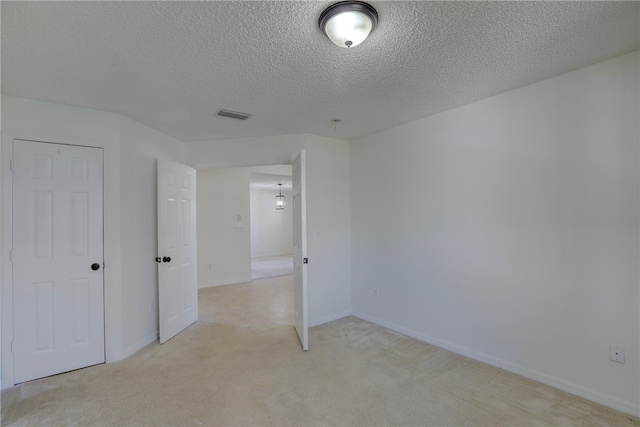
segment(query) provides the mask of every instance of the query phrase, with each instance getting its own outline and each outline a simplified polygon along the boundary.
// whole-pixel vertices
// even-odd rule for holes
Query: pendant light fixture
[[[362,43],[376,26],[378,19],[378,15],[375,9],[370,5],[364,2],[358,1],[344,1],[332,5],[325,10],[320,16],[319,21],[319,27],[330,40],[338,46],[345,48],[354,47]]]
[[[278,210],[284,210],[285,202],[285,198],[286,197],[281,194],[281,188],[282,184],[278,184],[280,189],[279,193],[280,194],[275,196],[276,203],[275,204],[275,209]]]

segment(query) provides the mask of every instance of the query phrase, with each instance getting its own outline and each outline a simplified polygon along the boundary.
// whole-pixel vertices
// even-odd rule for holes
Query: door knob
[[[93,263],[91,266],[91,269],[94,271],[98,270],[100,267],[101,266],[97,263]]]
[[[169,257],[163,257],[162,261],[165,262],[171,262],[171,258]]]

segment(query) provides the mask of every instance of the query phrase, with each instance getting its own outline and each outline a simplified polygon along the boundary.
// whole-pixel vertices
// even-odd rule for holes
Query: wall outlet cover
[[[624,349],[625,348],[614,345],[610,345],[610,360],[619,363],[625,363]]]

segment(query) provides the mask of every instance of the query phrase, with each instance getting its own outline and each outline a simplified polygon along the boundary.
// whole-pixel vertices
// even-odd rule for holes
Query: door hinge
[[[10,255],[9,259],[10,257],[10,262],[13,262],[13,250],[10,250],[9,255]]]
[[[303,264],[308,264],[308,258],[303,258]]]
[[[14,341],[11,341],[10,348],[10,352],[13,353],[14,351]]]
[[[14,169],[14,161],[12,158],[10,161],[10,171],[12,171],[13,173]]]

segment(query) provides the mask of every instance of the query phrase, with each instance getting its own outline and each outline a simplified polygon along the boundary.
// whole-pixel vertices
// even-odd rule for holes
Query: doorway
[[[293,223],[291,190],[292,186],[292,177],[289,169],[288,175],[250,172],[250,227],[251,249],[251,279],[256,280],[289,275],[293,275]],[[285,172],[283,168],[279,168],[279,172]]]
[[[242,168],[226,168],[198,171],[197,186],[199,310],[200,320],[228,323],[287,325],[293,325],[293,264],[292,260],[293,234],[291,187],[291,165],[279,165]],[[276,196],[281,192],[286,202],[282,210],[275,210]]]

